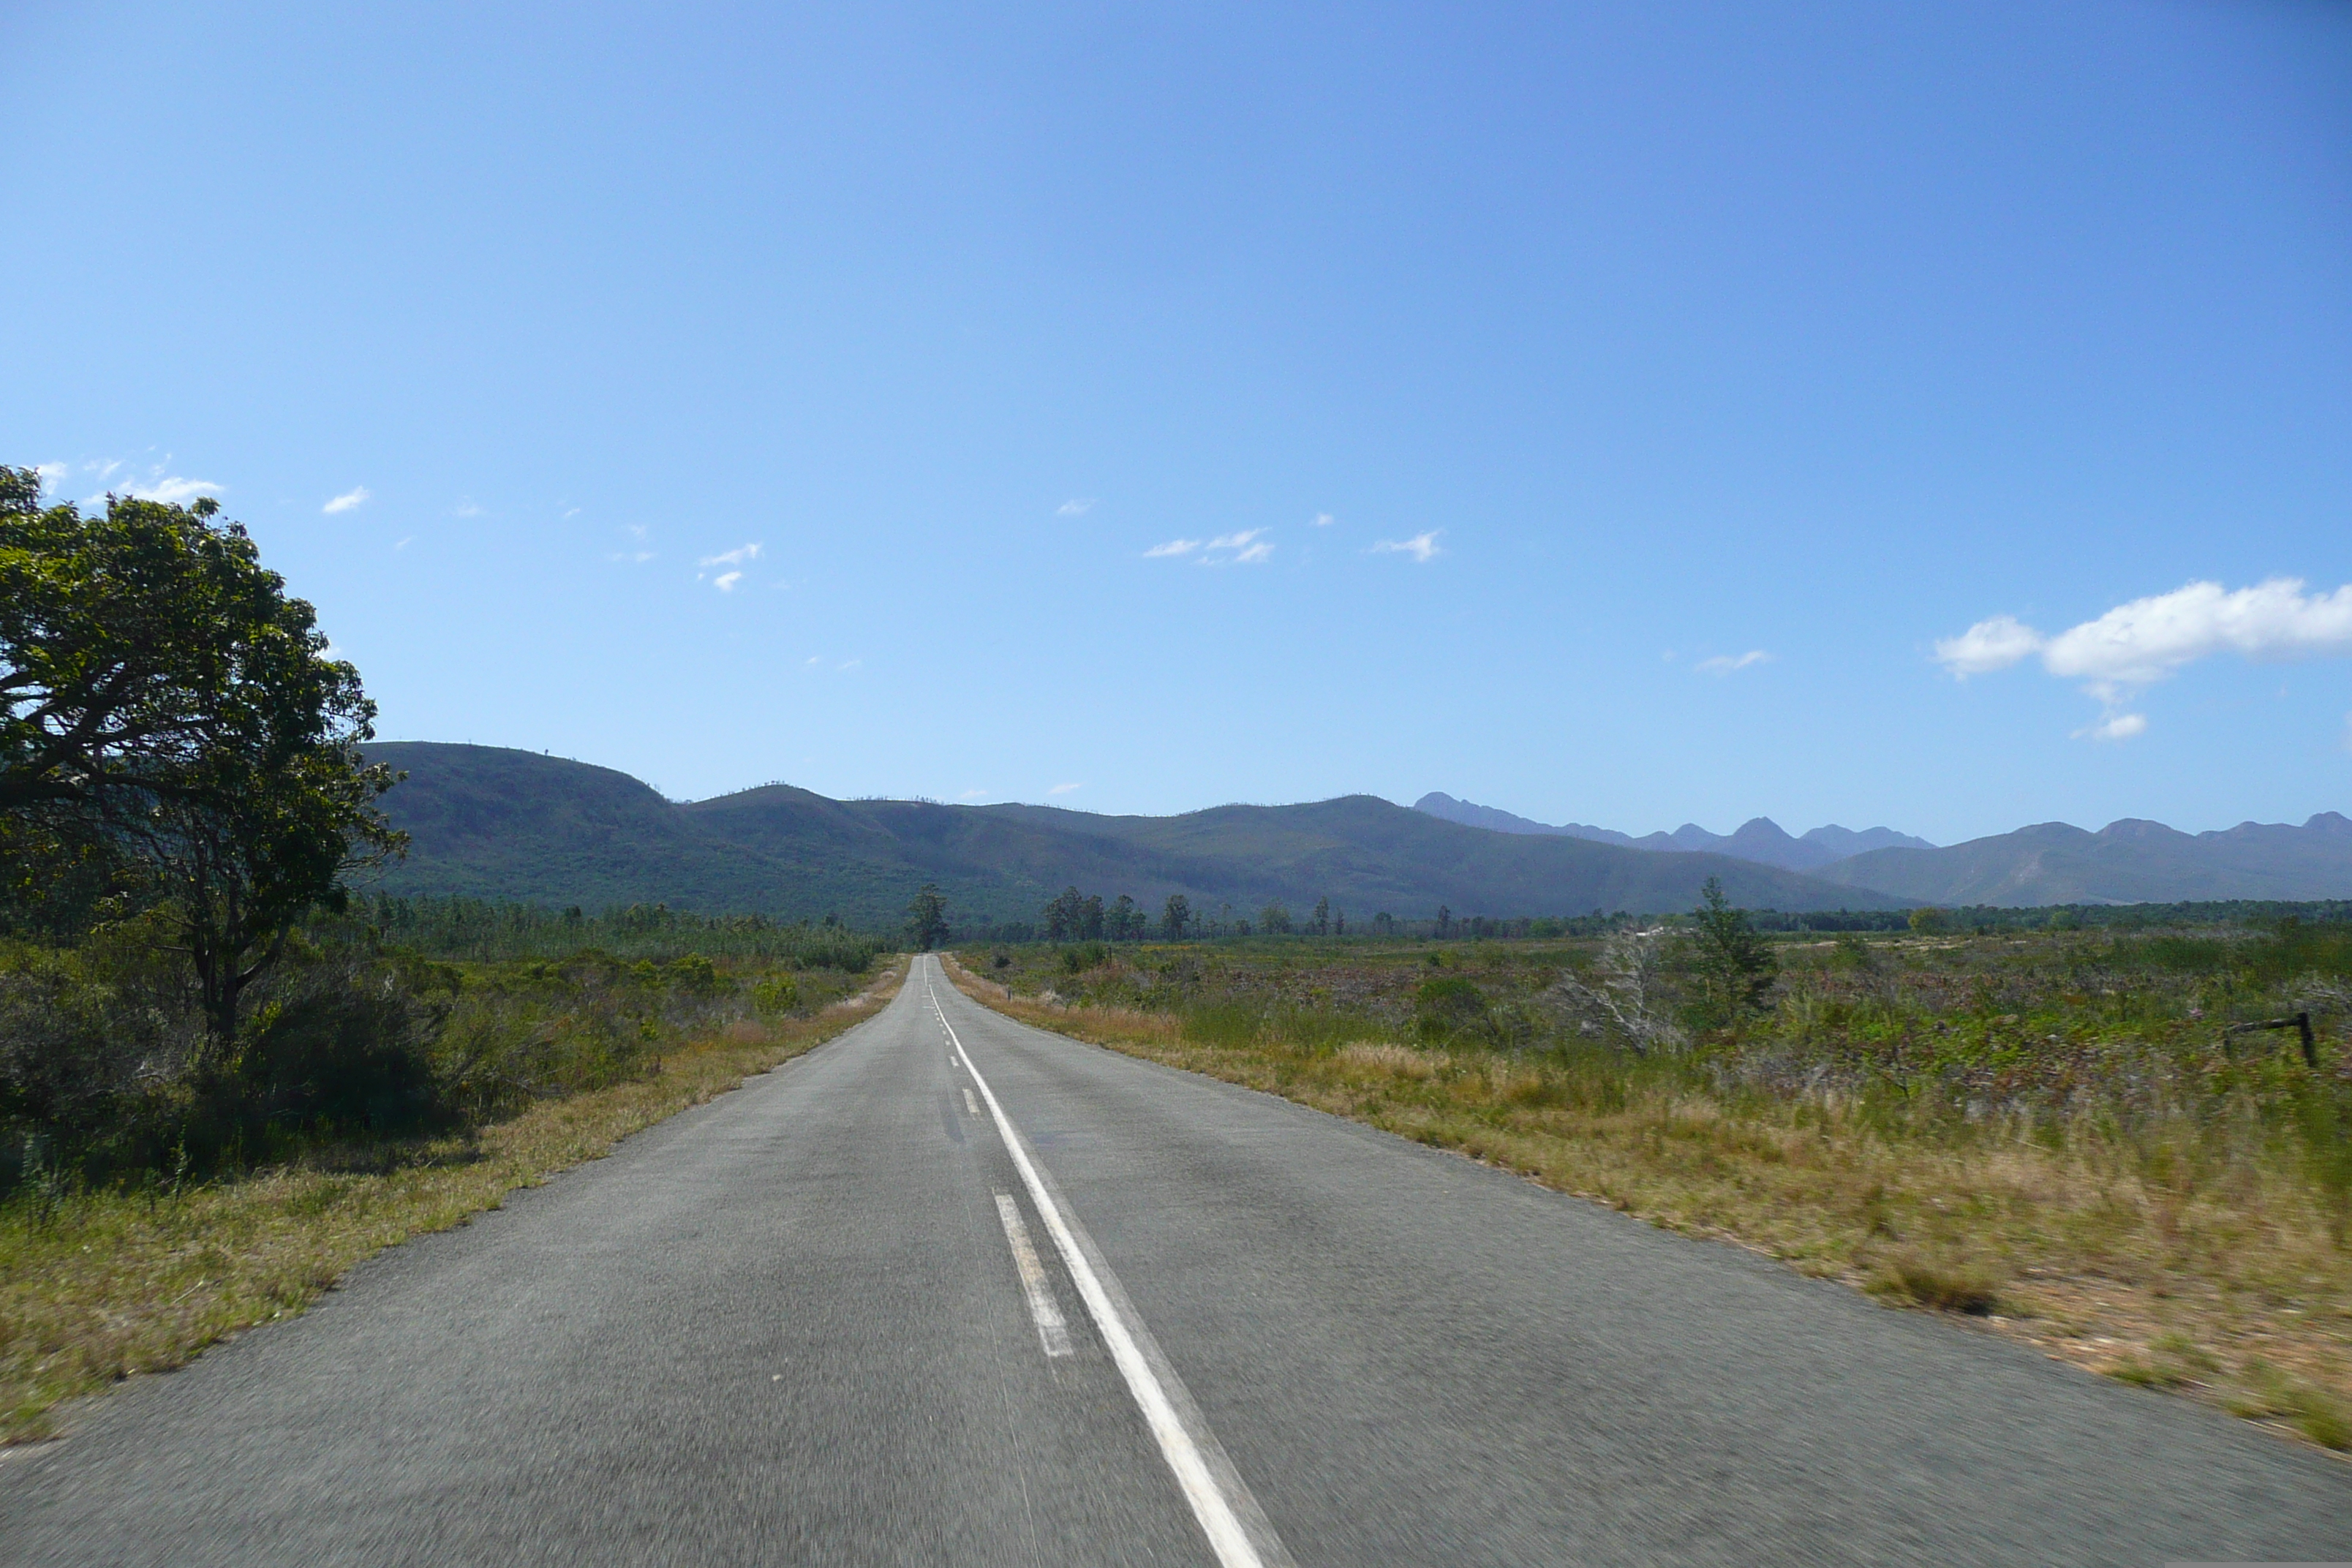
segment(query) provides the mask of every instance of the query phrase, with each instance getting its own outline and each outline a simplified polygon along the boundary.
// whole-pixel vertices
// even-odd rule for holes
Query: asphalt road
[[[2103,1563],[2352,1558],[2352,1468],[2179,1400],[2104,1383],[1960,1325],[1885,1309],[1726,1247],[1690,1242],[1478,1166],[1276,1100],[1026,1029],[965,1001],[924,960],[887,1011],[849,1035],[463,1227],[386,1252],[311,1310],[84,1408],[64,1439],[0,1461],[0,1562],[14,1563]]]

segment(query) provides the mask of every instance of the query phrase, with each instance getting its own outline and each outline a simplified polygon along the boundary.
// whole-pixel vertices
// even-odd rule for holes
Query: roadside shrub
[[[1108,961],[1109,950],[1102,942],[1085,942],[1064,947],[1059,961],[1066,973],[1075,974],[1100,966]]]
[[[1474,981],[1457,975],[1443,975],[1423,981],[1415,993],[1415,1030],[1420,1038],[1433,1045],[1491,1037],[1496,1032],[1491,1008],[1485,994]]]
[[[230,1087],[236,1100],[231,1116],[247,1131],[406,1131],[447,1121],[431,1051],[452,1009],[457,989],[455,973],[416,961],[345,950],[289,967],[257,1008]]]

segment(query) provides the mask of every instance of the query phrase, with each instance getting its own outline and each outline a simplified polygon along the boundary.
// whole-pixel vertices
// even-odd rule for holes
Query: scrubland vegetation
[[[876,973],[870,950],[746,957],[684,950],[633,959],[590,948],[562,958],[441,962],[387,943],[377,930],[337,922],[309,928],[263,985],[232,1070],[208,1072],[184,981],[135,925],[71,946],[0,945],[0,1049],[13,1135],[10,1194],[0,1205],[0,1441],[45,1435],[54,1403],[135,1373],[174,1367],[222,1335],[299,1309],[376,1248],[499,1206],[504,1193],[606,1152],[617,1140],[803,1051],[877,1011],[897,973]]]
[[[354,896],[406,846],[375,805],[397,778],[364,757],[375,711],[353,669],[218,507],[110,497],[102,515],[45,504],[33,470],[0,467],[0,1442],[40,1434],[56,1400],[134,1372],[175,1365],[218,1335],[299,1307],[372,1249],[463,1216],[820,1040],[877,1006],[867,973],[887,944],[835,929],[695,918],[656,905],[604,913]]]
[[[1046,1027],[1285,1096],[1488,1161],[1689,1234],[1732,1240],[1902,1304],[1960,1312],[2109,1376],[2191,1393],[2336,1449],[2352,1440],[2352,925],[2286,922],[2156,931],[1916,931],[1768,936],[1719,903],[1679,923],[1572,941],[1275,942],[975,948],[960,953],[960,982],[983,1001]]]

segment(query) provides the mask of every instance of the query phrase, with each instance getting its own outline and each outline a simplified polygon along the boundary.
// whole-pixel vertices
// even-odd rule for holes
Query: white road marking
[[[969,1114],[977,1117],[980,1113],[980,1107],[971,1089],[968,1086],[963,1091]]]
[[[1010,1194],[997,1193],[994,1199],[1045,1352],[1049,1357],[1066,1356],[1073,1352],[1067,1328],[1015,1200]]]
[[[1078,1292],[1223,1568],[1293,1568],[1291,1558],[1202,1421],[1198,1439],[1186,1424],[1139,1341],[1148,1340],[1139,1320],[1131,1326],[1112,1298],[1118,1286],[1107,1268],[1098,1275],[1003,1110],[948,1021],[927,971],[926,990],[935,1012],[989,1110],[1001,1138]],[[1255,1531],[1242,1523],[1244,1512],[1259,1524]]]

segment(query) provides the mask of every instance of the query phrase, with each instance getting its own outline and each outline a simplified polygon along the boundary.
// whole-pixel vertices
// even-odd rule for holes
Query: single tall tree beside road
[[[42,507],[37,471],[0,467],[0,899],[20,914],[43,903],[46,884],[62,870],[101,871],[117,899],[160,906],[196,975],[215,1068],[233,1053],[245,989],[278,958],[293,926],[315,906],[340,907],[348,873],[398,853],[404,843],[374,805],[394,776],[361,757],[376,713],[352,664],[333,658],[310,604],[289,596],[239,524],[214,522],[218,504],[206,497],[189,506],[110,496],[104,515],[85,516],[72,504]]]

